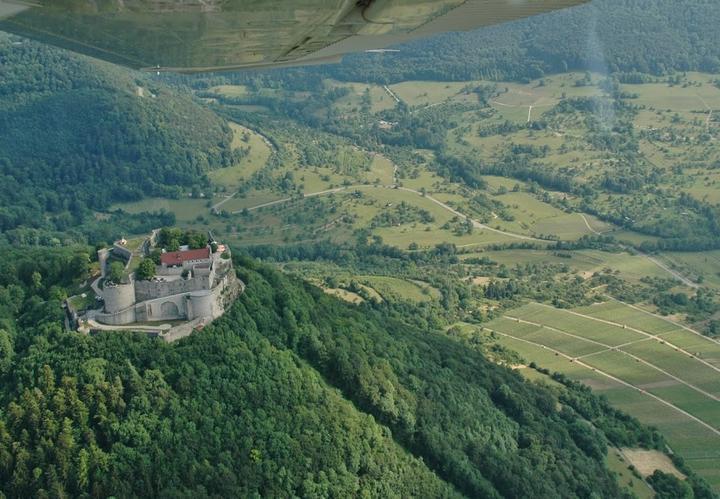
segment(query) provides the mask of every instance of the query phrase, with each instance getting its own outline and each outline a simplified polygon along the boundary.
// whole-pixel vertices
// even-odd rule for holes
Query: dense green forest
[[[113,201],[138,199],[146,195],[179,196],[182,192],[207,183],[206,171],[230,164],[234,161],[230,146],[231,132],[222,119],[195,103],[190,95],[117,67],[17,38],[0,34],[0,225],[0,232],[21,226],[62,230],[78,225],[87,217],[89,209],[105,208]]]
[[[88,251],[80,247],[61,250],[6,251],[16,263],[3,267],[0,343],[0,491],[10,497],[47,497],[67,495],[235,496],[450,497],[464,495],[476,497],[623,497],[623,493],[603,463],[607,443],[662,448],[662,438],[573,383],[554,390],[528,382],[509,369],[489,362],[480,354],[440,333],[414,326],[381,310],[363,309],[344,304],[314,288],[244,257],[236,264],[249,289],[224,317],[200,333],[170,345],[138,335],[109,333],[88,337],[62,331],[60,299],[64,289],[87,273]],[[692,480],[697,497],[710,497],[702,482]]]
[[[366,55],[349,57],[347,64],[326,68],[330,73],[343,80],[401,81],[411,79],[467,80],[471,79],[518,80],[540,78],[543,74],[587,69],[606,70],[610,72],[631,71],[664,75],[669,71],[699,70],[713,72],[720,70],[720,35],[716,28],[720,20],[720,14],[713,0],[594,0],[589,4],[499,26],[463,33],[449,34],[404,45],[399,53],[384,53],[380,58]]]
[[[720,71],[720,14],[713,0],[595,0],[586,5],[514,22],[464,33],[452,33],[412,42],[399,47],[399,52],[348,55],[341,64],[291,70],[280,70],[263,73],[238,73],[232,76],[220,75],[211,78],[233,82],[263,81],[263,86],[285,80],[287,85],[303,85],[309,75],[335,78],[344,81],[365,81],[387,83],[409,80],[523,80],[540,78],[545,74],[587,69],[614,72],[639,72],[659,75],[675,71],[700,70],[710,72]],[[202,84],[206,77],[201,77],[195,84]]]

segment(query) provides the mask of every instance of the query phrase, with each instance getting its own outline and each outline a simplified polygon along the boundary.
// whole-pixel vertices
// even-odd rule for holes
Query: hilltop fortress
[[[149,327],[163,321],[172,321],[171,329],[179,326],[178,322],[184,322],[185,330],[200,327],[223,314],[225,309],[244,289],[244,284],[235,276],[229,248],[210,239],[205,247],[192,249],[183,245],[176,251],[155,250],[159,253],[159,264],[154,264],[154,272],[149,276],[146,263],[143,278],[139,278],[140,271],[128,272],[116,282],[106,275],[100,296],[104,302],[103,309],[94,313],[91,319],[100,325],[114,326],[139,330],[139,326]],[[110,251],[105,250],[99,259],[105,269],[108,259],[121,260],[127,269],[131,267],[130,262],[135,258],[141,258],[141,265],[150,258],[150,249],[155,245],[156,233],[143,243],[140,256],[129,250],[122,241],[116,243]],[[168,332],[167,325],[162,330],[164,334]]]

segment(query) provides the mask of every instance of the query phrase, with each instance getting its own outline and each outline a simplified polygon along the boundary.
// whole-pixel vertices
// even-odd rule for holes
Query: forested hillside
[[[586,69],[651,73],[658,75],[673,71],[697,70],[711,72],[720,71],[720,12],[713,0],[593,0],[590,4],[465,33],[452,33],[416,41],[399,47],[399,52],[348,55],[341,64],[266,73],[269,81],[281,79],[296,80],[296,74],[319,74],[345,81],[365,81],[387,83],[408,80],[522,80],[540,78],[545,74]],[[259,75],[252,73],[239,73],[231,78],[237,81],[256,80]]]
[[[87,215],[87,208],[105,208],[111,201],[137,199],[147,195],[178,196],[182,189],[205,184],[207,170],[232,163],[231,132],[222,119],[193,102],[191,97],[123,69],[0,33],[0,230],[4,231],[21,225],[62,230],[79,223]]]
[[[606,69],[611,72],[630,71],[658,74],[674,71],[698,70],[714,72],[720,71],[720,14],[713,0],[595,0],[586,5],[503,25],[466,33],[448,34],[402,46],[400,52],[384,54],[380,57],[366,54],[349,57],[345,64],[327,68],[329,73],[343,80],[400,81],[410,79],[456,80],[485,79],[521,80],[538,78],[546,74],[578,69]]]
[[[509,369],[492,364],[476,352],[442,334],[412,327],[380,310],[353,308],[247,258],[238,264],[248,289],[227,315],[202,332],[171,345],[138,336],[111,333],[91,338],[62,331],[59,301],[63,290],[87,271],[87,254],[80,248],[29,255],[10,250],[18,265],[2,269],[3,326],[0,332],[0,491],[10,497],[81,495],[221,496],[235,497],[262,496],[489,497],[623,497],[623,493],[604,464],[607,438],[624,445],[662,446],[662,438],[573,384],[553,391],[525,381]]]

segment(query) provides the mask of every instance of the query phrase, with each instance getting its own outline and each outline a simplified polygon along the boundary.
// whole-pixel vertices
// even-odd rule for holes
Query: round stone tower
[[[189,298],[191,307],[188,311],[188,319],[194,319],[200,317],[206,317],[213,318],[214,301],[214,297],[211,291],[207,290],[200,291],[191,292]]]
[[[105,312],[110,313],[114,313],[132,306],[135,302],[135,295],[134,282],[131,282],[127,284],[120,284],[104,287],[103,292],[103,296],[105,303]]]

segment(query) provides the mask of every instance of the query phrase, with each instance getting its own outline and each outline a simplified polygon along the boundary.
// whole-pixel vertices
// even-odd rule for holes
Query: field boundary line
[[[655,317],[698,336],[703,339],[719,346],[720,342],[701,333],[689,327],[678,322],[674,321],[655,313],[643,309],[635,305],[627,303],[609,295],[604,295],[608,298],[616,302],[648,315]],[[673,333],[675,331],[671,331],[666,333],[660,333],[659,336]]]
[[[672,374],[660,367],[632,353],[620,349],[620,346],[613,346],[570,333],[546,324],[536,323],[521,319],[505,315],[504,317],[511,320],[515,320],[519,323],[525,323],[543,328],[592,344],[603,346],[605,350],[571,358],[574,360],[609,352],[617,352],[625,355],[636,361],[645,365],[655,370],[710,399],[720,403],[720,397],[704,390]],[[650,341],[654,338],[646,338],[642,340],[637,340],[624,344],[626,345],[636,343],[639,341]]]
[[[587,228],[593,233],[597,235],[602,235],[602,233],[593,228],[589,223],[589,222],[586,217],[583,213],[579,213],[579,214],[583,220]]]
[[[643,335],[663,341],[667,345],[673,348],[677,351],[683,353],[713,370],[720,373],[720,368],[713,365],[682,348],[664,339],[657,335],[623,324],[621,324],[580,313],[566,309],[560,309],[541,303],[536,303],[543,307],[568,313],[574,315],[610,325],[624,329],[636,332]]]
[[[717,429],[701,420],[695,416],[669,402],[647,391],[614,376],[604,371],[598,369],[578,360],[573,360],[573,358],[559,351],[549,347],[505,333],[489,328],[485,327],[485,329],[500,335],[541,348],[548,350],[561,356],[585,368],[598,373],[616,382],[650,397],[682,414],[709,430],[720,437],[720,430]]]
[[[612,348],[614,348],[619,349],[628,346],[644,342],[653,341],[653,338],[646,338],[648,337],[640,339],[631,341],[617,346]],[[604,352],[608,350],[603,350],[605,351],[595,352],[578,357],[579,358],[584,358],[599,354]]]
[[[239,191],[236,191],[226,196],[220,201],[211,207],[211,211],[217,210],[218,208],[232,199]]]
[[[546,324],[532,322],[518,317],[508,316],[510,315],[504,315],[503,317],[520,323],[524,323],[557,332],[561,334],[569,336],[580,340],[586,342],[601,346],[607,350],[614,348],[613,346],[594,340],[573,334]]]

